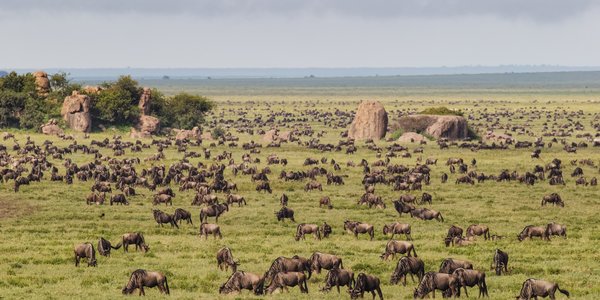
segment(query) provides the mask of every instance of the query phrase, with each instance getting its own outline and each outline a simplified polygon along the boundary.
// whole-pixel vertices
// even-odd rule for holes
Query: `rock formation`
[[[140,97],[138,105],[141,115],[146,115],[150,113],[150,105],[151,93],[151,89],[147,87],[145,87],[144,86],[142,95]]]
[[[81,94],[77,91],[73,91],[71,96],[66,96],[62,106],[61,115],[68,124],[70,128],[76,131],[83,132],[88,132],[91,130],[90,101],[90,99],[87,95]]]
[[[144,88],[139,100],[138,106],[140,111],[140,116],[137,123],[135,127],[131,128],[130,137],[135,138],[147,138],[154,134],[158,133],[160,126],[160,121],[158,118],[148,115],[150,111],[150,107],[151,91],[149,88]]]
[[[192,130],[174,129],[177,131],[176,138],[177,140],[181,140],[185,139],[194,140],[201,138],[202,134],[202,133],[198,127],[194,127]]]
[[[414,132],[427,134],[437,139],[441,138],[445,138],[453,140],[458,139],[463,139],[468,137],[468,128],[466,120],[462,116],[446,115],[412,115],[401,117],[398,121],[397,127],[406,132]]]
[[[290,131],[285,131],[281,132],[277,129],[271,129],[264,133],[262,140],[265,142],[269,143],[277,141],[278,142],[287,142],[291,140],[292,134]]]
[[[426,139],[423,135],[413,132],[406,132],[399,137],[397,141],[399,142],[408,143],[419,143],[422,141],[426,140]]]
[[[46,95],[50,92],[50,84],[47,73],[42,71],[37,71],[31,74],[35,77],[36,90],[39,95],[47,96]]]
[[[63,135],[64,131],[58,126],[58,122],[54,119],[50,119],[47,123],[40,126],[40,129],[43,134],[50,135]]]
[[[388,122],[388,116],[381,102],[369,100],[370,101],[364,101],[360,103],[354,119],[348,131],[348,136],[357,140],[368,139],[376,139],[374,140],[382,139],[386,134]]]

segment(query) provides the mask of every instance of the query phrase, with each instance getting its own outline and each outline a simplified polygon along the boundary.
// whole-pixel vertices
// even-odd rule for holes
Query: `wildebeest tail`
[[[342,269],[343,269],[343,261],[340,257],[339,262],[339,268]]]
[[[414,246],[413,245],[412,250],[415,258],[416,256],[417,258],[417,254]]]
[[[112,250],[113,249],[118,249],[122,246],[122,242],[120,242],[115,246],[113,246],[111,245]]]
[[[559,291],[560,292],[568,297],[570,297],[570,293],[566,290],[561,289],[558,285],[557,283],[557,288]]]
[[[170,290],[169,289],[167,277],[165,275],[165,292],[168,296],[170,294]]]

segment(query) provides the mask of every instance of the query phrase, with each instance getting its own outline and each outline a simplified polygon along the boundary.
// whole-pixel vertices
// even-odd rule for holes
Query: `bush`
[[[10,90],[5,91],[0,90],[0,126],[5,127],[15,127],[19,125],[19,114],[23,109],[28,98],[27,94],[15,92]]]
[[[439,115],[449,115],[464,116],[463,112],[451,110],[445,107],[432,107],[424,110],[419,113],[420,114]]]
[[[225,135],[225,131],[221,126],[217,126],[219,127],[214,128],[212,132],[212,137],[215,139],[217,139],[224,136]]]
[[[48,119],[48,115],[53,105],[41,99],[28,98],[25,102],[23,110],[20,116],[20,120],[19,125],[21,128],[28,129],[36,128],[42,124]]]
[[[204,115],[213,108],[214,104],[206,98],[201,96],[184,93],[181,93],[168,100],[168,107],[169,113],[172,118],[172,122],[170,126],[183,129],[191,129],[204,121]]]
[[[139,111],[138,107],[131,104],[131,100],[127,92],[119,89],[115,89],[111,88],[103,91],[94,97],[92,104],[92,110],[91,108],[92,117],[100,121],[100,123],[108,123],[116,125],[131,124],[136,120],[139,115]]]

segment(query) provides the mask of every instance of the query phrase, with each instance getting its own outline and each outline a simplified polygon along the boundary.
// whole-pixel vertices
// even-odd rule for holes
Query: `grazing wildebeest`
[[[289,218],[291,221],[296,222],[294,218],[294,210],[290,208],[283,206],[279,211],[275,212],[275,214],[277,218],[278,221],[282,221],[286,218]]]
[[[496,275],[500,276],[502,272],[503,268],[505,273],[508,272],[508,262],[509,258],[508,253],[504,252],[497,248],[494,254],[492,265],[493,263],[493,268],[495,269]]]
[[[321,230],[324,238],[326,238],[332,233],[332,229],[330,225],[325,222],[324,222],[322,226],[321,225]]]
[[[115,194],[117,195],[112,195],[110,198],[110,205],[113,205],[113,203],[124,205],[129,205],[129,203],[126,198],[124,194]]]
[[[264,278],[256,274],[242,271],[235,271],[224,284],[220,286],[219,291],[220,294],[227,294],[235,292],[241,292],[242,289],[246,289],[252,291],[256,295],[262,295],[263,291],[262,290],[264,283]]]
[[[330,197],[329,196],[325,196],[321,198],[319,202],[319,207],[325,206],[326,207],[329,209],[331,209],[333,208]]]
[[[321,234],[320,227],[316,224],[308,224],[302,223],[297,225],[296,235],[295,236],[295,240],[298,241],[301,239],[305,239],[305,235],[308,234],[313,234],[315,237],[315,239],[321,240]]]
[[[257,192],[264,191],[268,192],[270,195],[272,192],[272,190],[270,186],[269,182],[261,182],[256,186],[256,190]]]
[[[286,194],[282,194],[281,198],[280,199],[280,204],[283,206],[287,206],[288,204],[289,199],[287,195]]]
[[[466,233],[466,237],[469,238],[476,236],[478,236],[483,235],[485,240],[486,240],[491,237],[490,236],[489,229],[487,226],[479,224],[472,224],[467,228]]]
[[[100,205],[104,204],[106,196],[106,194],[104,193],[99,193],[97,194],[92,192],[86,199],[86,204],[90,205],[96,203],[94,204]]]
[[[517,300],[524,300],[537,299],[537,297],[544,297],[544,298],[549,296],[551,300],[555,300],[555,293],[557,290],[568,297],[570,296],[569,291],[561,289],[557,283],[553,283],[548,281],[530,278],[525,281],[522,286],[519,296],[516,297]]]
[[[383,229],[383,234],[386,235],[389,233],[393,234],[392,235],[390,239],[393,239],[395,234],[405,234],[407,240],[412,240],[411,233],[411,228],[410,224],[395,222],[393,223],[388,225],[389,224],[384,224]]]
[[[160,293],[170,294],[166,276],[162,272],[148,271],[142,269],[138,269],[133,272],[130,277],[129,281],[126,286],[122,290],[122,294],[132,294],[136,288],[140,290],[139,295],[145,295],[144,287],[158,287]]]
[[[203,207],[200,212],[200,222],[202,223],[208,219],[208,217],[215,217],[215,222],[218,222],[218,219],[220,215],[227,211],[228,211],[229,207],[226,203],[223,203],[219,204],[214,204],[207,207]]]
[[[463,237],[461,236],[457,236],[453,237],[446,237],[444,241],[447,248],[448,247],[451,245],[454,246],[466,246],[470,245],[475,242],[474,241]]]
[[[474,180],[470,177],[467,175],[461,177],[457,179],[456,178],[455,184],[459,184],[462,183],[474,185]]]
[[[395,257],[395,253],[406,254],[411,257],[411,249],[414,257],[418,257],[417,256],[416,252],[412,243],[404,241],[390,240],[386,245],[385,252],[379,257],[383,260],[387,260],[391,254],[393,260]]]
[[[398,200],[394,200],[396,201],[393,201],[394,207],[401,217],[402,213],[406,213],[410,214],[410,213],[415,207],[411,205]]]
[[[449,258],[447,258],[441,263],[439,272],[441,273],[452,274],[455,270],[459,268],[468,269],[473,269],[473,264],[467,261]]]
[[[549,238],[546,233],[546,227],[542,226],[539,226],[527,225],[518,236],[518,241],[522,241],[527,238],[531,239],[533,237],[539,237],[543,240],[549,240]]]
[[[404,194],[399,197],[399,200],[405,203],[415,203],[416,201],[416,196],[408,194]]]
[[[156,194],[158,195],[154,195],[153,201],[153,205],[157,205],[161,203],[165,203],[165,205],[170,204],[172,207],[173,203],[172,200],[172,196],[165,194]]]
[[[243,196],[230,194],[227,197],[227,201],[228,205],[230,205],[234,203],[238,203],[238,206],[241,206],[242,204],[247,205],[245,198]]]
[[[166,188],[163,188],[157,192],[158,195],[165,194],[163,195],[168,195],[172,197],[175,197],[175,193],[173,192],[172,188],[168,187],[164,187]]]
[[[475,270],[471,270],[460,268],[455,270],[452,274],[459,280],[459,285],[464,288],[465,296],[468,297],[467,287],[472,287],[477,285],[479,289],[479,297],[489,297],[485,280],[485,273]]]
[[[120,248],[122,244],[120,243],[116,245],[118,246],[112,246],[112,244],[107,240],[102,237],[101,237],[98,243],[98,247],[97,247],[99,254],[108,257],[110,257],[111,248],[116,250]]]
[[[309,259],[311,266],[311,270],[315,272],[320,275],[321,269],[331,270],[337,268],[343,269],[343,264],[342,259],[334,255],[317,252],[314,252]]]
[[[368,275],[364,273],[360,273],[357,277],[356,282],[354,288],[350,291],[351,299],[355,299],[359,297],[364,298],[364,292],[370,292],[375,300],[376,295],[376,291],[380,300],[383,300],[383,295],[380,286],[380,281],[378,277],[372,275]]]
[[[374,226],[366,223],[357,222],[353,221],[346,220],[344,223],[344,229],[347,230],[351,231],[358,240],[358,234],[369,234],[370,238],[370,240],[373,240],[374,236]]]
[[[443,216],[442,216],[440,212],[433,210],[425,208],[415,208],[410,211],[410,212],[411,217],[414,217],[423,220],[431,220],[435,219],[440,222],[444,222]]]
[[[460,237],[462,237],[463,231],[463,229],[455,225],[452,225],[449,229],[447,234],[447,238]]]
[[[553,235],[561,236],[565,238],[567,237],[567,232],[566,234],[567,229],[565,225],[563,225],[552,222],[552,223],[547,224],[546,229],[546,235],[548,239]]]
[[[454,276],[450,274],[446,273],[427,272],[423,277],[420,282],[417,288],[414,290],[413,297],[415,299],[419,298],[422,299],[429,293],[433,293],[433,298],[435,298],[435,290],[440,290],[444,292],[445,295],[448,290],[450,296],[456,296],[459,291],[459,280]]]
[[[177,224],[178,221],[180,225],[183,219],[187,221],[187,224],[189,224],[193,225],[192,218],[192,214],[188,211],[185,210],[181,208],[177,208],[174,213],[174,220]]]
[[[74,249],[75,261],[75,266],[79,266],[80,259],[82,258],[86,258],[88,266],[88,267],[91,266],[96,267],[97,263],[95,255],[95,250],[92,244],[88,242],[82,244],[76,245]]]
[[[390,282],[392,284],[397,284],[402,281],[404,287],[406,284],[407,273],[408,275],[409,273],[414,283],[414,278],[413,274],[417,275],[418,280],[420,282],[425,273],[424,270],[424,262],[420,259],[416,257],[403,256],[399,260],[393,273],[392,274]]]
[[[564,207],[564,203],[560,196],[556,193],[552,193],[543,197],[543,199],[541,203],[542,206],[544,206],[548,203],[552,203],[553,205],[557,205],[563,207]]]
[[[432,204],[432,195],[426,192],[422,194],[421,200],[420,204],[426,203],[426,202],[430,204]]]
[[[223,247],[225,248],[222,248],[218,251],[216,256],[219,269],[223,271],[223,270],[227,271],[229,267],[231,267],[234,274],[237,270],[238,265],[239,267],[239,263],[233,259],[233,256],[230,249],[227,247]]]
[[[441,177],[441,181],[442,183],[446,183],[448,179],[448,175],[445,173],[443,173]]]
[[[149,245],[146,244],[144,238],[143,234],[139,232],[136,232],[132,233],[126,233],[122,235],[122,242],[117,245],[118,248],[122,243],[125,252],[128,252],[128,247],[130,244],[135,245],[137,252],[138,248],[143,252],[147,252],[149,249]]]
[[[331,290],[334,286],[337,287],[338,295],[340,292],[340,286],[347,286],[350,291],[355,283],[354,273],[348,270],[337,268],[332,268],[327,274],[325,280],[325,285],[322,289],[323,292],[327,292]]]
[[[314,181],[311,181],[306,184],[304,188],[305,191],[317,190],[322,191],[322,184],[318,182]]]
[[[305,258],[296,255],[291,258],[281,256],[275,259],[265,275],[265,279],[272,280],[277,273],[282,272],[308,272],[308,279],[310,279],[312,272],[311,264],[309,260]]]
[[[162,226],[162,224],[167,223],[171,225],[171,227],[174,227],[179,228],[175,219],[173,215],[168,214],[162,211],[156,209],[152,209],[154,218],[158,225]]]
[[[289,291],[287,286],[292,287],[299,286],[301,293],[308,293],[307,280],[306,275],[302,272],[279,272],[274,276],[269,285],[265,290],[265,294],[271,294],[277,289]]]
[[[204,222],[200,225],[200,237],[205,236],[206,239],[208,239],[208,235],[211,233],[216,240],[217,236],[221,239],[222,239],[222,235],[220,229],[220,227],[216,224],[211,224]]]

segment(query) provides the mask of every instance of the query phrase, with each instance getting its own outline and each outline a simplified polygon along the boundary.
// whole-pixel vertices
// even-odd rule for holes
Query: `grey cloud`
[[[260,17],[265,15],[290,16],[327,16],[354,17],[367,19],[412,18],[437,18],[487,15],[505,19],[515,19],[519,18],[542,22],[560,21],[575,17],[600,5],[598,1],[590,0],[424,0],[19,0],[17,1],[0,1],[0,13],[6,16],[33,12],[50,13],[124,14],[180,15],[184,14],[202,17],[229,17],[233,16]]]

